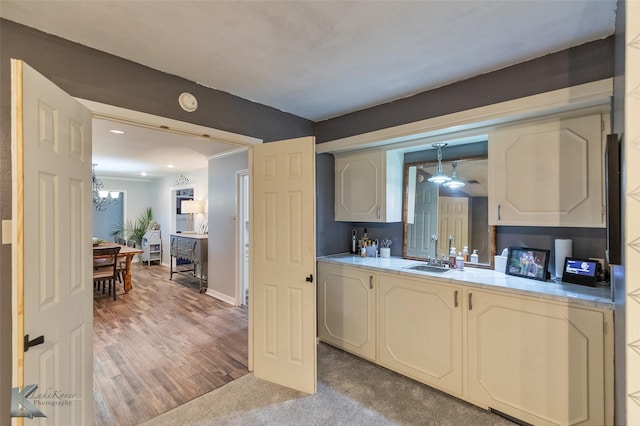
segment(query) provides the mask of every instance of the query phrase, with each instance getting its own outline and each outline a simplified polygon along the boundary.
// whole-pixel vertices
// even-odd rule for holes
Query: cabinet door
[[[468,293],[468,386],[470,400],[482,406],[490,407],[535,425],[599,425],[610,424],[611,419],[605,420],[605,397],[604,312],[572,307],[525,298],[507,296],[474,290]]]
[[[385,163],[383,159],[383,152],[370,152],[335,158],[335,180],[336,184],[335,205],[336,220],[353,221],[367,221],[372,222],[381,220],[381,204],[383,200],[383,179],[385,175]]]
[[[378,337],[379,347],[378,362],[385,367],[457,396],[462,396],[462,324],[461,289],[447,285],[441,285],[425,279],[416,280],[394,275],[379,274],[379,285],[378,310],[379,320]]]
[[[375,274],[357,269],[319,263],[318,268],[318,332],[321,340],[375,362]]]
[[[335,210],[336,220],[341,221],[368,222],[402,222],[402,190],[403,154],[398,151],[371,151],[355,154],[336,156],[335,161]]]
[[[599,227],[605,227],[603,188],[603,120],[600,114],[577,118],[555,119],[543,122],[501,128],[489,135],[489,220],[491,225],[509,225]]]

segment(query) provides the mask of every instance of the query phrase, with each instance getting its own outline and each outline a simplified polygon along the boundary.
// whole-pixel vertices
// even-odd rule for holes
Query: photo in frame
[[[550,250],[524,247],[509,247],[508,250],[507,264],[505,273],[509,275],[518,276],[542,281],[546,281],[548,267],[550,254]]]

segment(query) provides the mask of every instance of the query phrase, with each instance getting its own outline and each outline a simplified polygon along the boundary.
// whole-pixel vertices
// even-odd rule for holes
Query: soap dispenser
[[[459,270],[463,270],[464,268],[464,258],[462,252],[458,252],[455,263],[455,269]]]
[[[470,257],[471,261],[471,263],[478,263],[478,256],[477,249],[473,249],[473,252]]]

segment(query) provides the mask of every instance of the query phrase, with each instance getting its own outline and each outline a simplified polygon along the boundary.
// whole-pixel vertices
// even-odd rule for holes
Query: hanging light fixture
[[[448,182],[452,179],[443,172],[442,159],[442,148],[448,145],[445,143],[436,143],[431,146],[437,148],[437,158],[438,160],[436,173],[426,180],[430,182],[439,184]]]
[[[449,181],[444,183],[443,185],[448,188],[453,189],[455,189],[460,188],[465,186],[465,183],[459,179],[458,179],[456,171],[457,163],[458,162],[453,162],[452,165],[452,179]]]
[[[101,180],[96,177],[95,171],[96,163],[92,163],[92,193],[94,206],[97,211],[105,211],[110,203],[118,204],[119,192],[117,191],[108,191],[104,190],[104,185]]]

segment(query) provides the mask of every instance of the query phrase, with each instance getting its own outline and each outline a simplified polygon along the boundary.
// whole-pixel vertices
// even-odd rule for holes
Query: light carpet
[[[514,423],[403,376],[320,342],[318,346],[318,387],[316,395],[309,395],[258,379],[250,373],[222,387],[148,421],[144,425],[160,426],[165,425],[365,425],[436,425],[513,426]]]

